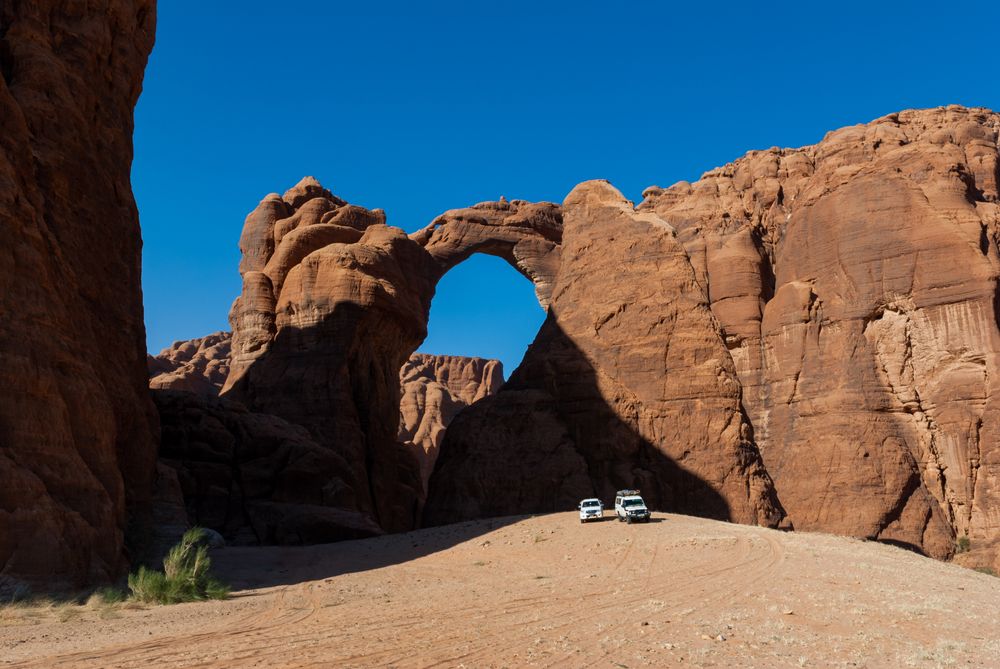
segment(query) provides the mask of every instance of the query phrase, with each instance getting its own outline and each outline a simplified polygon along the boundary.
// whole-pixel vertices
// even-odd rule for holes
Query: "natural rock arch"
[[[558,204],[503,200],[446,212],[422,230],[408,236],[402,230],[385,225],[384,212],[348,205],[308,177],[282,196],[270,194],[247,218],[241,240],[243,291],[232,307],[233,349],[231,371],[222,394],[245,403],[252,410],[273,414],[308,428],[316,440],[340,456],[316,495],[326,505],[355,509],[370,515],[387,531],[407,530],[417,525],[424,494],[415,454],[397,442],[400,369],[424,339],[435,286],[448,270],[476,252],[499,256],[534,283],[539,302],[546,307],[558,266],[562,219]]]
[[[738,381],[706,302],[672,229],[652,214],[638,214],[611,185],[597,181],[577,187],[567,200],[576,219],[572,270],[563,269],[563,209],[556,204],[501,200],[446,212],[411,236],[384,224],[384,213],[350,206],[308,178],[282,196],[269,195],[247,219],[242,240],[244,290],[232,307],[233,360],[224,393],[256,410],[302,425],[337,457],[307,477],[321,504],[357,510],[372,517],[386,531],[408,530],[420,524],[425,492],[416,455],[397,440],[400,368],[426,337],[430,303],[439,280],[450,269],[476,252],[499,256],[531,281],[548,318],[535,340],[535,353],[515,373],[514,388],[462,423],[447,463],[454,475],[441,476],[428,521],[569,508],[577,495],[608,494],[615,485],[646,485],[656,506],[742,522],[776,524],[783,515],[740,410]],[[493,469],[503,469],[520,488],[512,506],[499,489],[483,490],[470,483]],[[626,271],[640,282],[616,280],[604,286],[605,276]],[[518,435],[503,429],[513,419],[529,431]],[[480,451],[476,435],[501,434]],[[643,304],[621,317],[635,299]],[[464,505],[465,493],[481,498]]]

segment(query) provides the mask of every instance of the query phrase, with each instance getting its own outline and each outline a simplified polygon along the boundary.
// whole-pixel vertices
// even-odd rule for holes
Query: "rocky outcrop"
[[[782,502],[796,528],[883,539],[912,546],[938,557],[950,555],[955,537],[968,536],[974,545],[1000,535],[1000,416],[991,380],[998,378],[997,280],[998,272],[998,139],[1000,116],[984,109],[946,108],[903,112],[828,134],[818,145],[797,149],[757,151],[705,175],[697,182],[647,190],[639,211],[657,215],[675,227],[710,302],[743,388],[743,404]]]
[[[384,213],[347,204],[308,177],[282,196],[269,195],[247,219],[241,240],[243,291],[232,308],[233,348],[230,374],[222,395],[245,404],[253,412],[274,415],[306,428],[315,442],[335,452],[340,460],[323,473],[344,482],[347,490],[344,506],[367,515],[388,532],[416,527],[424,491],[415,450],[397,441],[400,404],[399,370],[425,337],[430,303],[437,282],[447,269],[475,251],[499,255],[530,277],[537,277],[541,296],[557,256],[558,208],[554,205],[502,201],[449,212],[412,237],[384,223]]]
[[[411,448],[419,459],[421,479],[425,490],[432,471],[447,427],[458,412],[477,401],[495,394],[504,383],[501,361],[456,356],[434,355],[417,353],[412,355],[400,371],[401,398],[400,403],[400,424],[397,439]]]
[[[564,222],[560,268],[554,282],[548,317],[521,365],[501,391],[462,412],[449,427],[429,489],[425,518],[430,525],[485,516],[568,509],[583,497],[613,498],[616,488],[639,487],[653,508],[775,526],[783,515],[752,439],[752,430],[741,409],[739,380],[701,287],[673,229],[653,213],[636,213],[629,202],[607,182],[587,182],[574,189],[563,204]]]
[[[228,378],[231,353],[231,334],[227,332],[219,332],[203,337],[177,342],[162,351],[156,356],[147,356],[147,367],[150,375],[149,386],[154,389],[173,390],[182,390],[201,395],[217,396]]]
[[[373,526],[359,522],[355,511],[336,508],[337,500],[295,502],[288,496],[288,487],[277,482],[302,475],[286,468],[300,469],[300,457],[287,454],[314,453],[319,447],[301,427],[270,415],[249,412],[241,405],[231,401],[216,401],[229,369],[231,334],[219,333],[175,343],[157,356],[149,356],[150,389],[184,392],[153,392],[164,426],[153,509],[158,533],[165,535],[162,544],[168,548],[192,522],[216,530],[235,543],[298,543],[358,536],[361,529],[370,534]],[[419,460],[422,500],[446,427],[461,409],[498,391],[503,382],[502,364],[497,360],[414,353],[399,371],[400,397],[398,441]],[[244,491],[244,480],[272,482]],[[305,483],[305,487],[322,488],[329,482],[321,479]],[[333,461],[330,471],[348,468],[345,462]],[[186,508],[180,521],[176,508]],[[303,532],[302,522],[312,529]]]
[[[0,594],[37,585],[49,589],[72,588],[117,578],[129,564],[125,538],[143,534],[129,529],[149,524],[154,469],[156,417],[146,389],[144,328],[140,283],[140,233],[130,182],[134,106],[140,91],[144,66],[154,38],[155,4],[152,0],[95,0],[86,6],[50,0],[7,0],[0,5],[0,218],[0,445]]]

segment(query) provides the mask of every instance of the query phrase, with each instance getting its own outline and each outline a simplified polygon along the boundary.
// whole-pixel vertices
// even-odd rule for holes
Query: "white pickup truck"
[[[603,516],[603,502],[596,498],[589,498],[581,501],[578,506],[580,521],[582,523],[592,520],[600,520]]]
[[[650,512],[640,494],[640,490],[621,490],[616,493],[615,504],[615,512],[619,521],[623,521],[628,523],[637,522],[648,522],[651,516]]]

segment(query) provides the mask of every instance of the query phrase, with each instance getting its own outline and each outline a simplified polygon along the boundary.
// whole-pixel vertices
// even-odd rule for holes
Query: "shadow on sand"
[[[344,574],[367,571],[410,561],[448,549],[493,531],[532,517],[523,515],[459,523],[427,531],[420,530],[359,540],[309,546],[229,547],[212,551],[213,572],[235,590],[272,587],[336,577]]]

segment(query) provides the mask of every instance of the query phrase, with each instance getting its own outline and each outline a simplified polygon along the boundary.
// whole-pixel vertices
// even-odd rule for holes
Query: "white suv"
[[[589,498],[581,501],[578,506],[580,521],[582,523],[592,520],[603,518],[603,504],[598,498]]]
[[[624,521],[628,523],[641,521],[648,522],[651,515],[647,507],[638,490],[621,490],[616,493],[615,504],[615,512],[619,521]]]

